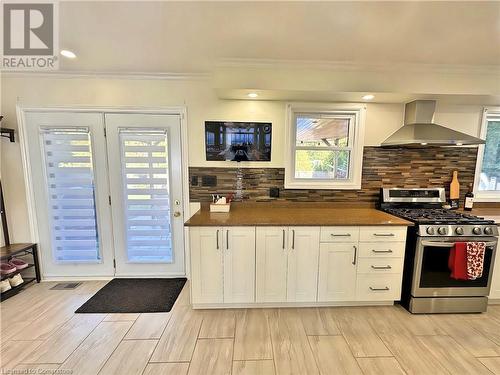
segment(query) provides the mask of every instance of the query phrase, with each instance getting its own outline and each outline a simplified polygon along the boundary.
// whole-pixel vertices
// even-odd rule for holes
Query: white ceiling
[[[230,2],[60,2],[60,47],[73,50],[79,58],[61,61],[61,69],[67,71],[146,72],[208,72],[219,61],[227,59],[253,59],[327,61],[379,64],[393,63],[500,66],[500,2]]]

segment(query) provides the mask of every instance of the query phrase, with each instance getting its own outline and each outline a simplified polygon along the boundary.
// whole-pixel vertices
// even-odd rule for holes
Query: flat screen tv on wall
[[[213,121],[205,121],[205,134],[206,156],[206,161],[271,161],[271,148],[272,124],[259,122],[235,122]]]

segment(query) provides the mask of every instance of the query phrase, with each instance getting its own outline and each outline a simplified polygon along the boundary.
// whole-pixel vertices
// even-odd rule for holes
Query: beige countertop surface
[[[477,208],[474,208],[470,211],[462,211],[466,214],[470,214],[475,216],[482,217],[489,220],[494,220],[495,222],[496,223],[500,225],[500,207],[481,207]]]
[[[355,208],[341,207],[337,208],[329,207],[296,207],[292,206],[284,207],[271,207],[271,205],[262,205],[262,207],[248,206],[241,206],[234,204],[229,213],[213,213],[209,211],[208,207],[204,207],[185,222],[185,226],[376,226],[380,225],[397,226],[412,226],[413,223],[378,210],[373,208]]]

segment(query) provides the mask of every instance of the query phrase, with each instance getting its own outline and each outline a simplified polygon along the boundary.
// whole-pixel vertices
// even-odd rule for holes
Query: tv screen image
[[[205,121],[205,128],[206,161],[271,161],[271,146],[272,124],[259,122],[234,122],[212,121]]]

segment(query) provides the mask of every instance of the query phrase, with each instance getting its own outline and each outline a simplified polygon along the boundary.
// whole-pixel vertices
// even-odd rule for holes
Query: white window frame
[[[357,103],[333,104],[288,103],[286,107],[285,140],[285,189],[320,189],[343,190],[357,190],[361,189],[362,166],[363,157],[364,135],[366,112],[366,105]],[[310,113],[312,115],[324,114],[327,115],[351,115],[355,117],[355,122],[353,128],[353,138],[350,161],[349,172],[349,178],[345,180],[335,179],[328,180],[322,179],[301,179],[295,178],[296,127],[296,114]]]
[[[478,146],[478,150],[475,173],[474,186],[474,193],[475,197],[474,200],[478,202],[500,202],[500,191],[480,191],[479,188],[480,177],[482,168],[485,146],[484,144]],[[500,107],[490,107],[483,109],[480,132],[480,138],[484,140],[486,139],[487,131],[487,124],[489,116],[496,116],[500,117]]]

